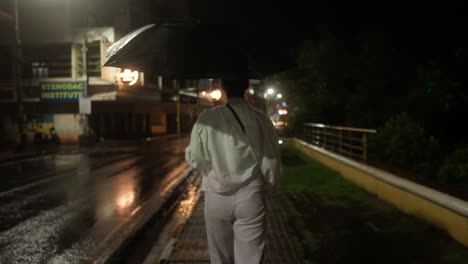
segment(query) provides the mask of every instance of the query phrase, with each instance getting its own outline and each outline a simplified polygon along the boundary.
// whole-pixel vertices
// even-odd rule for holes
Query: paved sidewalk
[[[204,217],[204,200],[202,194],[191,216],[184,227],[181,235],[170,255],[167,263],[179,264],[192,263],[206,264],[210,263],[206,236]],[[267,200],[267,233],[265,255],[265,263],[272,264],[297,264],[298,262],[295,255],[290,241],[283,226],[280,221],[278,208],[273,204],[271,200]]]

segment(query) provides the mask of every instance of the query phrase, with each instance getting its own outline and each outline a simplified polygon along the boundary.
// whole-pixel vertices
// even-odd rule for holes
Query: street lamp
[[[222,95],[221,91],[219,89],[215,89],[217,90],[213,90],[210,94],[210,96],[213,100],[217,101],[221,99]]]
[[[280,94],[277,94],[277,98],[280,99],[283,97],[282,94],[278,93]]]
[[[273,88],[268,88],[267,92],[269,95],[273,95],[275,92]]]

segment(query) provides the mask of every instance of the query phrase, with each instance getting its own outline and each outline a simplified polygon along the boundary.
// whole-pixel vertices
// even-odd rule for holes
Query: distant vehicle
[[[275,128],[280,129],[285,128],[288,124],[286,120],[285,116],[279,115],[277,112],[270,117]]]
[[[274,124],[275,128],[282,128],[287,127],[288,123],[284,121],[275,121]]]

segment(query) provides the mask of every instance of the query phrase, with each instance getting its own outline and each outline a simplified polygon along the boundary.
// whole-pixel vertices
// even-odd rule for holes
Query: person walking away
[[[245,91],[249,85],[247,77],[238,76],[222,79],[222,85],[227,97],[227,104],[203,111],[198,118],[193,127],[189,146],[186,149],[185,157],[190,166],[200,171],[202,175],[202,187],[205,197],[205,215],[206,229],[211,263],[234,264],[256,264],[261,263],[264,255],[266,220],[265,211],[265,196],[271,191],[282,171],[280,154],[277,135],[271,121],[268,117],[249,106],[244,98]]]

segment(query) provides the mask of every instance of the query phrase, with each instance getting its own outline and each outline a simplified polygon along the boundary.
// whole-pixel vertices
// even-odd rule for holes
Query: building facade
[[[0,3],[0,9],[14,17],[14,9],[18,10],[19,37],[22,56],[17,60],[15,53],[15,21],[8,16],[0,20],[0,34],[5,37],[0,38],[0,117],[2,121],[0,144],[12,144],[18,137],[18,119],[23,120],[29,139],[38,131],[45,133],[53,126],[64,142],[77,142],[82,134],[90,133],[98,138],[130,138],[177,132],[177,119],[183,133],[190,129],[197,107],[195,98],[179,92],[197,90],[200,81],[179,81],[165,80],[149,72],[142,73],[126,69],[102,67],[106,56],[106,49],[115,41],[136,28],[162,20],[182,21],[189,18],[188,2],[169,5],[161,0],[142,0],[138,1],[124,0],[65,0],[61,1],[41,0],[8,0]],[[80,113],[79,98],[87,95],[91,100],[91,114],[86,118]],[[25,115],[21,117],[17,116],[19,105],[19,90],[15,81],[19,74],[21,81],[21,99]],[[21,66],[19,73],[15,71],[15,65],[18,61]],[[182,104],[181,108],[176,107],[177,100]],[[178,117],[177,109],[182,109]],[[202,105],[210,102],[204,101]]]

